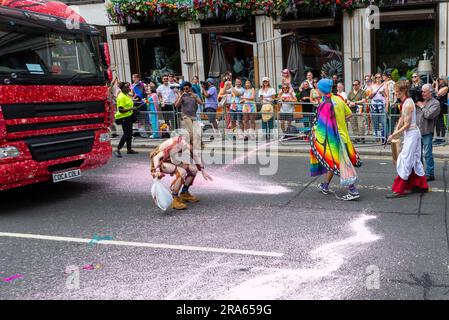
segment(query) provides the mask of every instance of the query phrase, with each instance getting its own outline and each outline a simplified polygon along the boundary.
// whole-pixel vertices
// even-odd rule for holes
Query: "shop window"
[[[163,74],[173,73],[176,77],[182,75],[179,40],[178,34],[174,34],[172,35],[164,35],[163,37],[138,39],[129,40],[130,55],[132,72],[140,73],[145,81],[154,81],[161,83]]]
[[[334,74],[338,75],[340,79],[343,79],[344,71],[344,64],[342,48],[342,40],[341,25],[336,23],[336,27],[330,28],[298,29],[292,30],[285,30],[285,32],[295,32],[297,35],[297,41],[299,41],[301,55],[304,63],[304,74],[301,78],[305,78],[306,73],[310,71],[314,73],[314,77],[330,77]],[[283,67],[286,69],[292,43],[292,37],[287,37],[283,39]]]
[[[375,70],[378,72],[393,71],[394,77],[409,77],[417,68],[419,61],[423,59],[423,53],[427,52],[427,57],[431,59],[435,67],[435,23],[433,19],[428,21],[419,21],[395,22],[381,23],[380,29],[375,30],[375,50],[374,58]]]
[[[217,33],[203,34],[203,43],[206,77],[208,76],[210,70],[212,57],[214,48],[217,41],[220,41],[226,60],[227,66],[227,70],[232,71],[233,75],[242,77],[243,81],[250,79],[254,84],[254,70],[253,49],[253,45],[246,44],[225,39],[220,39],[220,36],[225,36],[252,42],[256,42],[256,36],[254,28],[251,28],[240,33]]]

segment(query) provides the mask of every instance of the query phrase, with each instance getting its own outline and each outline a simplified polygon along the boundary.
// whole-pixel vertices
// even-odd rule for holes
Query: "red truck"
[[[111,119],[111,110],[108,101],[108,93],[107,82],[110,78],[109,59],[107,45],[100,43],[100,32],[63,3],[38,0],[0,0],[0,191],[48,180],[57,182],[77,177],[84,171],[104,165],[111,159],[112,151],[108,129]]]

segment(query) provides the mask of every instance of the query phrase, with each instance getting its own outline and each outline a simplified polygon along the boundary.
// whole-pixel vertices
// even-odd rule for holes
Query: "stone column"
[[[449,3],[439,3],[438,7],[439,17],[438,22],[439,20],[439,34],[437,46],[436,46],[439,51],[438,58],[439,58],[438,65],[439,67],[437,76],[444,76],[449,77],[449,54],[448,49],[449,43],[448,45],[449,39]]]
[[[343,56],[344,60],[345,88],[348,92],[352,86],[352,81],[356,79],[360,80],[363,85],[363,79],[364,75],[372,73],[371,64],[372,59],[371,52],[371,32],[365,25],[364,7],[363,9],[358,9],[351,15],[345,13],[343,17]]]
[[[111,34],[117,34],[121,33],[126,32],[126,27],[117,25],[115,26],[110,26],[106,27],[107,39],[108,44],[109,44],[111,60],[111,67],[113,71],[113,75],[118,77],[119,81],[132,81],[131,76],[130,62],[128,44],[127,40],[111,40]]]
[[[256,50],[258,54],[259,70],[259,84],[261,84],[262,77],[268,76],[271,80],[271,85],[277,90],[278,85],[281,84],[282,77],[281,72],[283,68],[282,53],[282,39],[277,39],[277,40],[266,42],[258,45],[258,50]],[[281,35],[281,30],[275,30],[273,27],[274,22],[273,18],[263,15],[259,16],[256,16],[256,32],[257,42],[258,42],[273,38]]]
[[[193,76],[197,75],[201,80],[205,80],[207,77],[207,73],[204,67],[202,36],[201,34],[191,34],[190,31],[191,28],[197,28],[201,26],[199,22],[186,21],[184,22],[179,22],[178,26],[179,32],[180,49],[181,53],[181,61],[182,73],[185,80],[192,80]],[[193,64],[186,64],[186,62],[191,63],[193,62]]]

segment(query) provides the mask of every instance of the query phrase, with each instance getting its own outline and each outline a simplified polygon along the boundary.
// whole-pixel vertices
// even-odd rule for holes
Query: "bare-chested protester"
[[[153,178],[158,179],[162,179],[167,174],[176,176],[170,187],[173,197],[172,209],[182,210],[187,208],[186,202],[194,203],[199,202],[198,198],[190,194],[189,189],[192,185],[199,170],[205,180],[212,181],[212,178],[206,172],[202,163],[200,154],[197,152],[193,152],[191,144],[185,141],[184,136],[177,136],[167,140],[162,143],[154,150],[150,153],[151,171]],[[190,156],[190,161],[187,163],[180,160],[180,155],[187,152]]]

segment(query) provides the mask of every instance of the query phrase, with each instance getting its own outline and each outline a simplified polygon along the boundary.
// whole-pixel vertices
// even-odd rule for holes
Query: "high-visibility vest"
[[[115,117],[116,120],[132,116],[133,112],[133,110],[123,113],[119,111],[119,107],[125,108],[126,109],[133,108],[134,104],[133,100],[122,92],[118,95],[116,100],[117,110]]]

